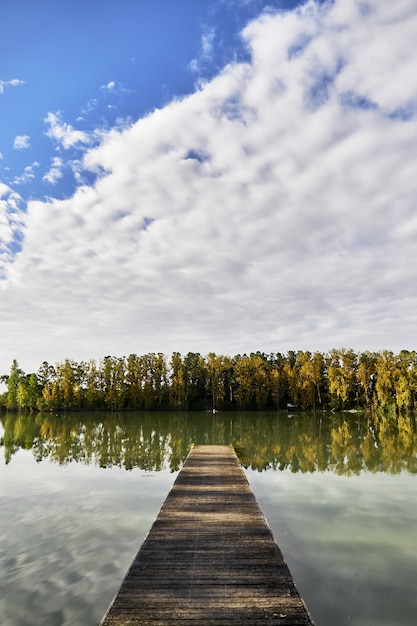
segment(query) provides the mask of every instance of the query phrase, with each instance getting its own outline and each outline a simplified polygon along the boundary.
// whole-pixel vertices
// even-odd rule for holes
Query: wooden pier
[[[102,621],[100,626],[181,626],[234,626],[257,625],[304,626],[313,624],[306,607],[298,593],[288,567],[253,494],[233,449],[227,446],[201,445],[192,449],[144,543],[134,560],[119,590]]]

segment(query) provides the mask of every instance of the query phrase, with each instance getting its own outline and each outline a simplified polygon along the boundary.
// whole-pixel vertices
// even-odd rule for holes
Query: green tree
[[[254,394],[252,373],[251,360],[247,355],[240,356],[235,357],[234,371],[234,375],[236,383],[236,387],[235,398],[237,399],[239,408],[244,410],[252,408],[252,404],[254,399]]]
[[[178,409],[185,408],[186,400],[186,378],[183,360],[181,356],[178,352],[174,352],[171,357],[170,368],[169,404],[170,408]]]
[[[184,372],[186,389],[185,402],[185,410],[203,408],[205,402],[207,373],[204,358],[198,353],[188,352],[184,359]]]
[[[286,399],[288,395],[288,381],[285,370],[286,364],[286,357],[279,352],[275,355],[271,354],[269,358],[270,368],[270,379],[269,384],[272,407],[278,409],[283,406],[285,406]]]
[[[144,364],[144,360],[136,354],[130,354],[126,360],[126,371],[125,375],[126,379],[128,403],[128,407],[132,409],[142,409],[144,405],[143,388],[144,388],[146,371]]]
[[[125,362],[124,357],[118,357],[105,356],[102,362],[101,371],[101,381],[104,397],[105,405],[112,410],[119,410],[123,408],[127,390],[125,376]]]
[[[167,380],[168,376],[167,365],[163,353],[150,353],[145,355],[141,358],[143,366],[144,376],[143,394],[144,402],[144,408],[150,410],[158,408],[161,409],[166,407],[168,403],[168,385]]]
[[[46,361],[43,361],[42,365],[38,368],[37,375],[38,383],[42,389],[49,383],[50,383],[55,376],[55,368]]]
[[[72,409],[80,408],[81,384],[79,367],[77,363],[70,359],[65,359],[65,361],[56,365],[56,374],[59,391],[60,401],[62,408],[71,410]]]
[[[22,377],[17,386],[16,401],[17,408],[24,411],[33,411],[37,406],[37,402],[39,394],[39,387],[36,374],[35,373]]]
[[[85,383],[84,398],[85,406],[89,409],[93,409],[104,408],[105,405],[104,400],[104,393],[101,382],[101,376],[99,368],[95,360],[91,359],[85,366]]]
[[[11,366],[10,373],[7,379],[7,385],[8,389],[7,394],[7,403],[6,405],[8,409],[17,409],[19,405],[18,400],[18,396],[19,384],[23,382],[25,378],[25,372],[20,368],[16,359],[14,359]]]
[[[150,369],[152,387],[154,391],[155,402],[154,403],[156,407],[164,408],[168,403],[168,373],[166,360],[163,353],[149,355],[151,368]]]

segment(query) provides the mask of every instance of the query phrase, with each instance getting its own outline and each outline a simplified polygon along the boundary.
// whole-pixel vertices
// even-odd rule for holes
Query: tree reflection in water
[[[196,413],[85,413],[21,415],[12,413],[1,416],[4,433],[0,443],[4,449],[5,464],[9,463],[19,449],[31,450],[37,461],[46,459],[63,465],[73,462],[109,467],[119,466],[129,470],[137,467],[143,470],[179,469],[194,443],[226,443],[235,447],[243,465],[259,471],[271,469],[298,472],[331,471],[339,475],[355,475],[362,471],[396,473],[405,471],[411,474],[417,473],[417,432],[415,416],[400,416],[393,419],[362,414],[324,414],[320,412],[300,412],[290,416],[284,412]]]

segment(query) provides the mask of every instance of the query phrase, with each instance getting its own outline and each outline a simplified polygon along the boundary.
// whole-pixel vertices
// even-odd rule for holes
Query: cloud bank
[[[263,14],[241,33],[251,54],[251,62],[230,65],[191,96],[175,101],[124,129],[114,129],[98,138],[73,128],[55,114],[48,114],[49,135],[62,147],[84,146],[83,169],[98,177],[93,186],[82,185],[70,199],[29,202],[25,217],[23,248],[7,266],[2,284],[0,322],[11,330],[3,345],[3,355],[36,364],[48,360],[153,351],[216,351],[230,354],[252,350],[325,349],[342,346],[358,349],[412,348],[417,303],[415,257],[417,234],[415,157],[417,84],[415,80],[417,9],[412,0],[389,3],[338,0],[321,6],[311,1],[295,12]],[[48,177],[52,184],[64,165],[57,160]]]

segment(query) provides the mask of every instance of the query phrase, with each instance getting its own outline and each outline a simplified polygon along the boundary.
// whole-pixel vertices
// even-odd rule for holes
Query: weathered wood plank
[[[310,626],[312,622],[307,609],[299,595],[289,570],[232,449],[227,446],[196,446],[190,453],[145,541],[133,562],[116,596],[99,626],[170,626],[183,624],[189,626],[253,625]]]

